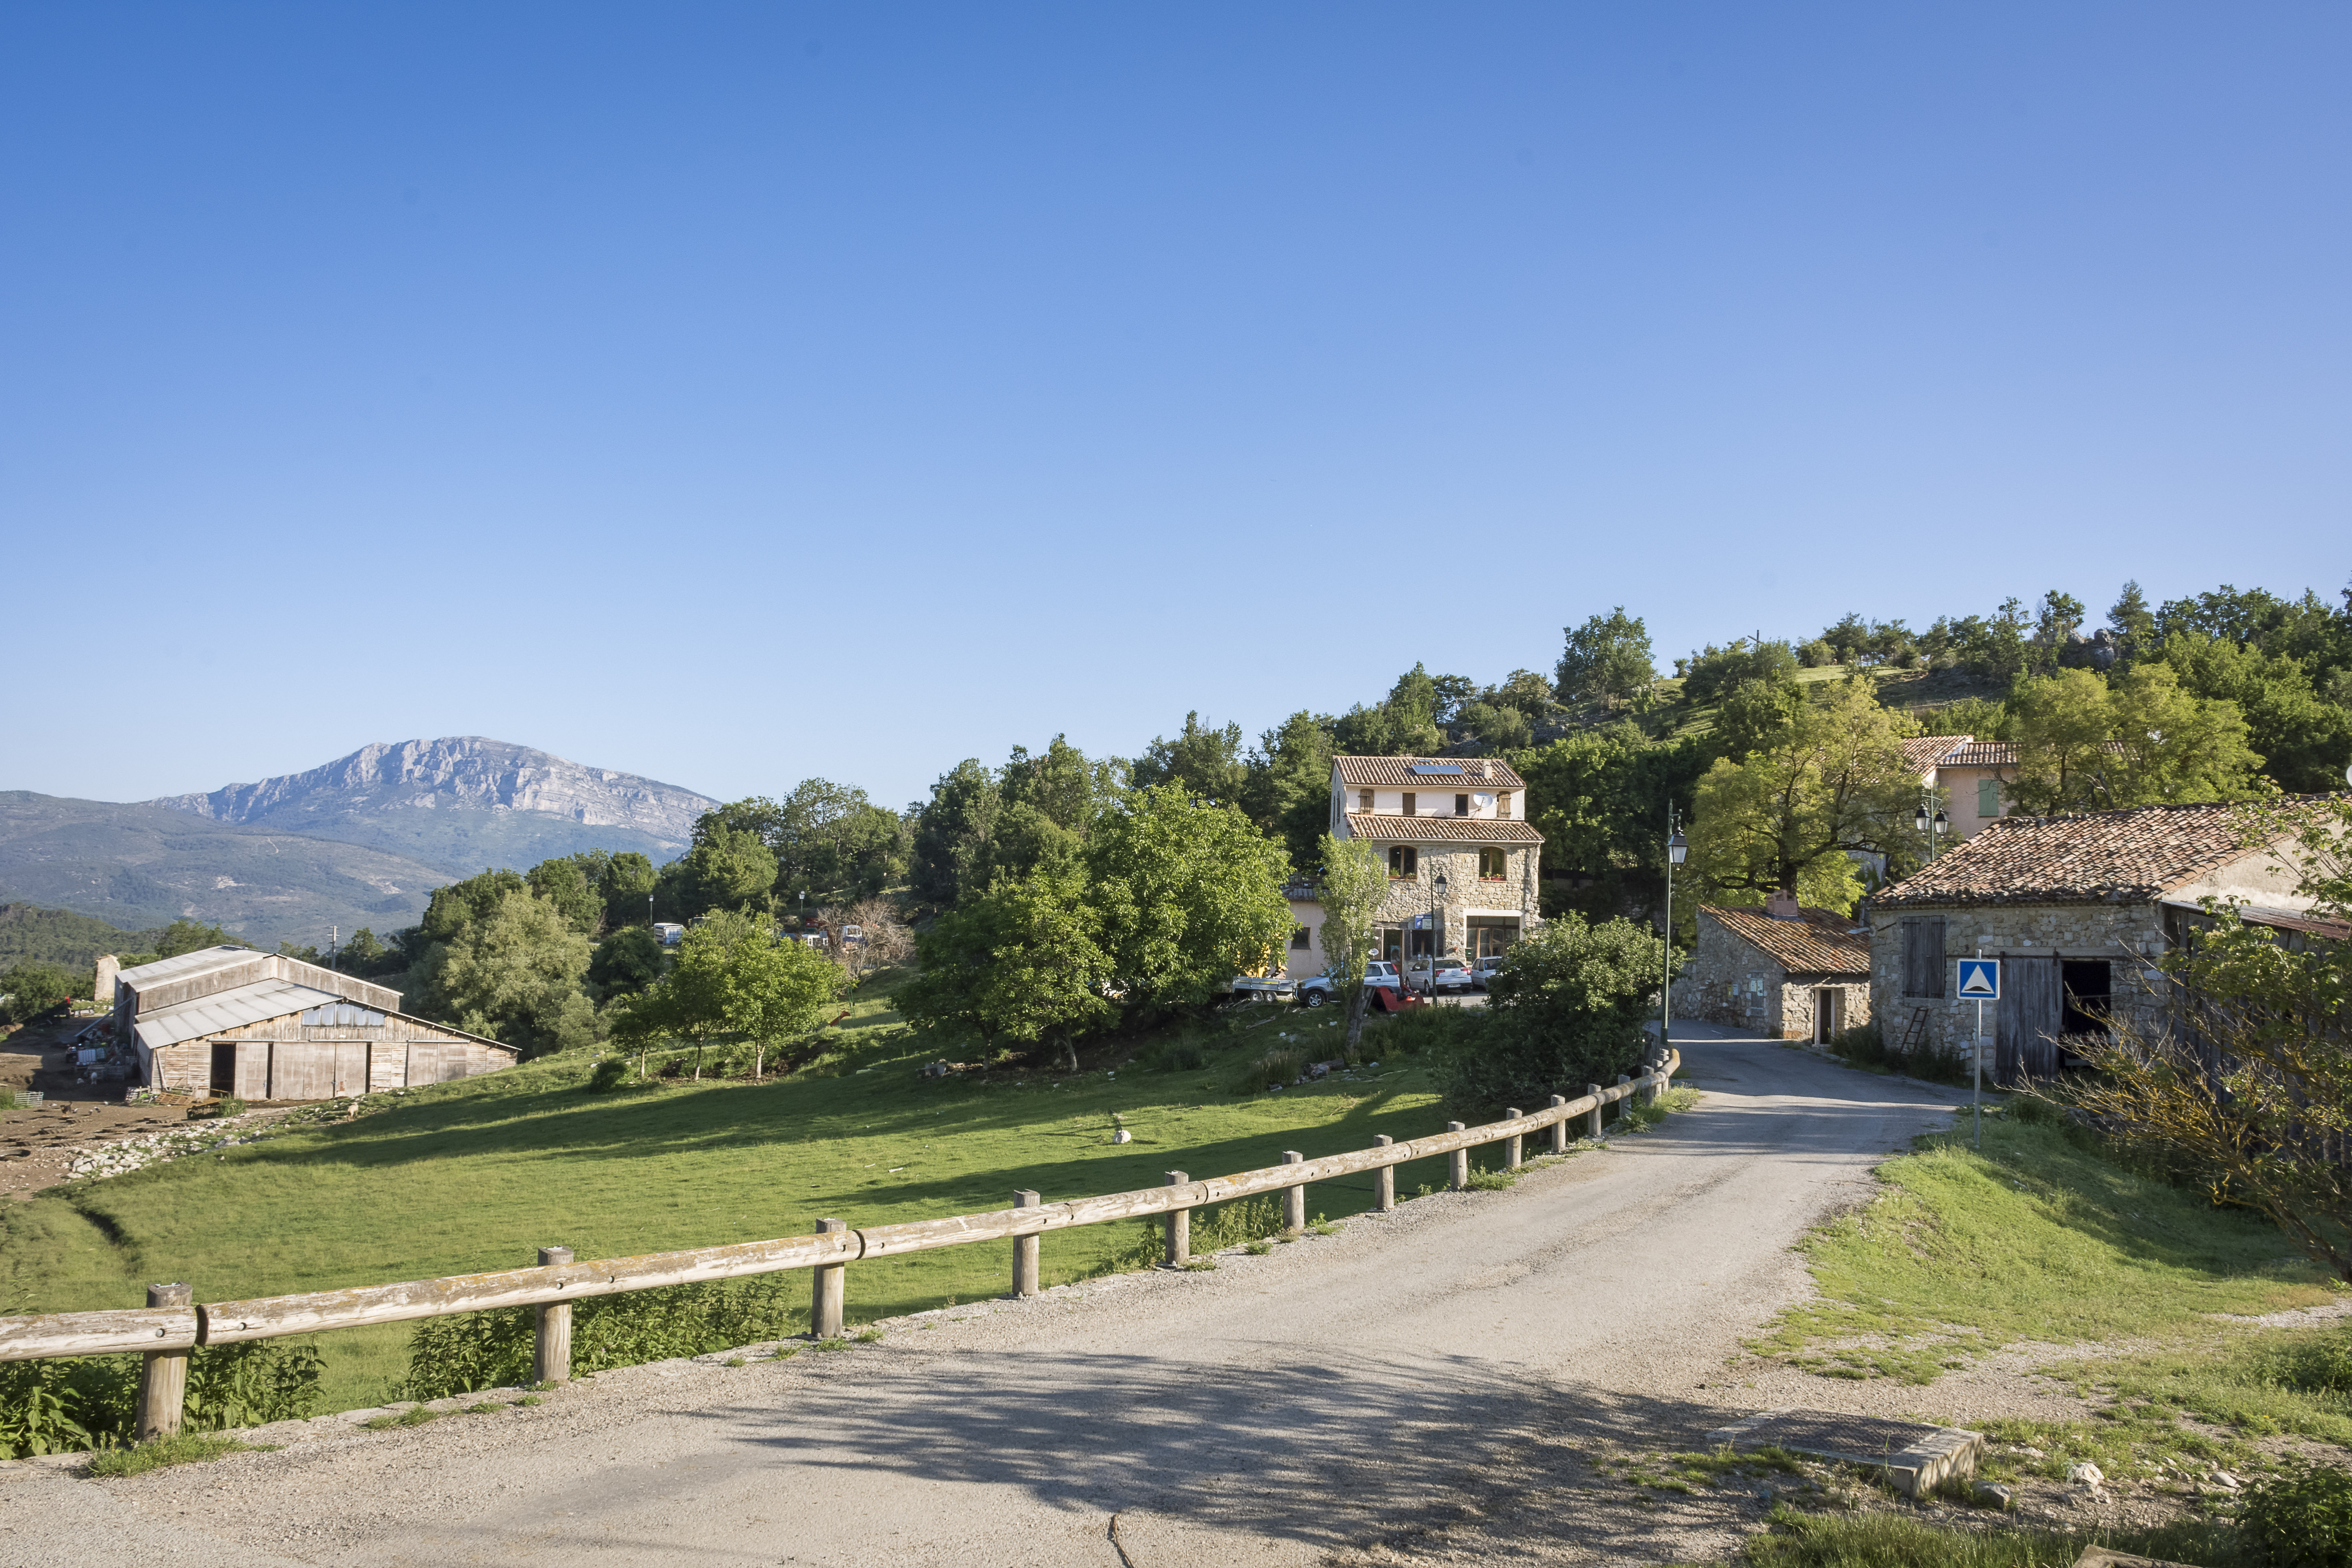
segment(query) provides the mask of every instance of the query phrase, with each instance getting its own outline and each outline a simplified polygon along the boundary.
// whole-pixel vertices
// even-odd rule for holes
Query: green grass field
[[[837,1051],[790,1078],[585,1092],[591,1060],[575,1055],[371,1102],[371,1114],[101,1182],[60,1188],[0,1212],[7,1307],[19,1310],[69,1310],[140,1305],[147,1281],[186,1280],[207,1301],[530,1265],[539,1246],[569,1245],[583,1260],[809,1233],[818,1216],[840,1216],[855,1226],[1007,1207],[1020,1187],[1055,1199],[1156,1185],[1171,1167],[1202,1178],[1279,1163],[1286,1149],[1315,1155],[1441,1131],[1444,1119],[1420,1066],[1390,1064],[1359,1080],[1237,1096],[1228,1088],[1243,1064],[1271,1049],[1335,1058],[1341,1028],[1333,1010],[1261,1009],[1256,1027],[1193,1026],[1193,1070],[1151,1070],[1135,1062],[1065,1076],[1016,1069],[924,1080],[916,1069],[935,1055],[877,997],[857,1003]],[[852,1267],[847,1292],[854,1321],[1000,1294],[1009,1286],[1009,1247],[981,1244]],[[323,1336],[331,1409],[376,1402],[404,1369],[406,1326]],[[1057,1233],[1043,1241],[1046,1283],[1083,1277],[1137,1247],[1138,1225]],[[1309,1213],[1350,1214],[1370,1203],[1370,1178],[1310,1189]],[[1400,1169],[1399,1194],[1444,1184],[1442,1159]],[[1391,1025],[1374,1023],[1366,1035],[1373,1060]],[[1134,1139],[1111,1142],[1115,1112]]]

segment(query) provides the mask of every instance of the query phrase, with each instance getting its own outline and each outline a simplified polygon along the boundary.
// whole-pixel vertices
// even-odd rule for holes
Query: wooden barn
[[[320,1100],[455,1079],[505,1068],[517,1059],[512,1047],[399,1012],[400,993],[288,957],[221,945],[122,971],[115,976],[113,1026],[116,1039],[134,1041],[142,1080],[150,1087],[264,1100]]]

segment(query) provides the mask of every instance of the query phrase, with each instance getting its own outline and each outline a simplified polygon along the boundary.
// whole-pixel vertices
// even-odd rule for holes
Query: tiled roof
[[[1945,760],[1947,753],[1970,741],[1972,736],[1924,736],[1906,739],[1899,743],[1906,765],[1911,771],[1923,773]]]
[[[1798,921],[1775,920],[1759,909],[1700,905],[1700,915],[1715,919],[1729,932],[1767,953],[1785,970],[1801,973],[1869,974],[1870,952],[1868,936],[1850,934],[1853,921],[1832,910],[1801,908]]]
[[[2229,805],[2201,803],[2065,816],[2002,818],[1870,901],[1874,910],[1939,905],[2145,902],[2257,850],[2242,841],[2236,814]]]
[[[1524,789],[1525,782],[1508,764],[1498,759],[1472,757],[1370,756],[1342,755],[1334,758],[1342,784],[1351,787],[1368,786],[1424,788],[1431,790],[1492,788]],[[1416,766],[1457,769],[1461,772],[1419,775],[1412,771]]]
[[[1958,748],[1939,759],[1938,765],[1949,767],[1972,766],[2015,766],[2018,763],[2017,748],[2012,742],[1970,742]]]
[[[1525,821],[1510,819],[1349,813],[1347,817],[1350,837],[1388,843],[1462,842],[1486,844],[1543,844],[1543,836]]]

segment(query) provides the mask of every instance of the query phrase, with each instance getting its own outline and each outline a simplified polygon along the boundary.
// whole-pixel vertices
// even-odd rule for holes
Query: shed
[[[1761,908],[1699,906],[1696,946],[1676,992],[1679,1013],[1731,1026],[1756,1029],[1772,1037],[1825,1043],[1835,1033],[1870,1019],[1870,947],[1852,920],[1832,910],[1801,907],[1791,899]]]
[[[2271,922],[2295,919],[2312,901],[2294,890],[2296,877],[2266,843],[2249,843],[2239,814],[2227,804],[2200,803],[2057,816],[2002,818],[1870,901],[1874,1007],[1891,1046],[1982,1055],[1992,1082],[2055,1075],[2069,1037],[2106,1033],[2119,1016],[2153,1027],[2166,994],[2158,960],[2191,925],[2203,898],[2253,909]],[[1970,955],[2000,959],[2000,997],[1993,1005],[1965,1002],[1958,994],[1957,962]],[[1988,1034],[1977,1032],[1980,1006]]]
[[[115,978],[112,1023],[116,1039],[134,1044],[142,1079],[150,1087],[268,1100],[318,1100],[457,1079],[512,1066],[517,1055],[511,1047],[400,1012],[401,993],[289,957],[236,946],[219,945],[122,971]]]

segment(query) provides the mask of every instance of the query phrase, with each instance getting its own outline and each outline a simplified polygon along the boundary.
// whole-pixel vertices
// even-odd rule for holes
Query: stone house
[[[1468,959],[1498,954],[1540,923],[1538,890],[1542,835],[1526,821],[1526,782],[1500,759],[1394,756],[1341,756],[1334,759],[1330,789],[1330,830],[1337,837],[1367,839],[1378,847],[1389,868],[1389,892],[1379,915],[1375,952],[1392,962],[1431,954]],[[1445,896],[1437,897],[1435,880],[1444,876]]]
[[[1677,977],[1674,995],[1676,1015],[1762,1033],[1769,1037],[1824,1043],[1834,1034],[1870,1018],[1870,942],[1849,918],[1829,910],[1801,908],[1787,895],[1776,895],[1764,908],[1699,906],[1693,954]]]
[[[1321,942],[1321,909],[1318,887],[1310,881],[1297,880],[1284,887],[1295,927],[1286,950],[1283,974],[1293,980],[1321,974],[1328,965]]]
[[[121,971],[113,977],[114,1038],[134,1044],[142,1079],[149,1087],[259,1100],[319,1100],[444,1081],[501,1069],[518,1059],[513,1047],[398,1012],[401,993],[279,954],[220,945]]]
[[[1917,737],[1902,742],[1906,763],[1919,772],[1923,790],[1943,795],[1954,841],[1973,837],[1984,826],[2007,815],[2007,788],[2017,773],[2017,747],[2007,742],[1979,742],[1970,735]]]
[[[2166,998],[2158,960],[2201,918],[2200,900],[2209,897],[2241,905],[2245,919],[2291,921],[2312,902],[2294,892],[2295,874],[2274,864],[2272,846],[2247,846],[2231,806],[2196,803],[2044,818],[2004,817],[1869,901],[1872,1007],[1890,1046],[1981,1054],[1990,1082],[2056,1073],[2069,1036],[2105,1033],[2118,1016],[2154,1027]],[[1957,961],[1974,955],[2001,960],[2000,999],[1988,1005],[1958,995]]]

